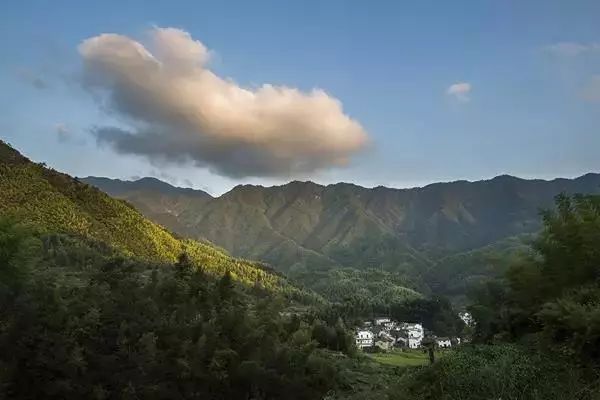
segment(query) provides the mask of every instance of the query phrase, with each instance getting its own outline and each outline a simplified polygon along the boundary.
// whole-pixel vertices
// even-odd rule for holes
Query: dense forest
[[[237,286],[228,272],[218,279],[209,279],[201,266],[195,265],[184,255],[171,266],[155,265],[123,258],[101,243],[79,240],[63,234],[37,235],[20,225],[5,219],[0,221],[0,314],[2,318],[0,328],[0,398],[141,398],[145,399],[186,398],[232,399],[237,398],[275,398],[308,399],[318,398],[339,384],[335,361],[325,350],[329,349],[350,356],[354,353],[353,338],[340,320],[330,325],[310,313],[296,314],[285,310],[283,300],[258,287],[248,292]]]

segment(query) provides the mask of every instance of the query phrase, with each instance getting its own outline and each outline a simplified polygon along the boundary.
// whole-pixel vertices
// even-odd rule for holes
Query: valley
[[[502,394],[503,398],[594,400],[598,345],[597,314],[597,244],[600,216],[597,175],[589,174],[573,180],[527,181],[505,176],[484,182],[440,184],[453,194],[452,184],[468,188],[451,209],[419,193],[430,189],[367,189],[346,185],[327,187],[295,182],[283,187],[235,189],[221,198],[147,178],[134,182],[74,178],[29,160],[8,144],[0,143],[0,347],[7,349],[0,358],[0,393],[8,398],[119,398],[203,398],[369,399],[456,399],[469,387],[476,399]],[[286,241],[298,255],[298,261],[288,265],[280,251]],[[376,315],[389,332],[367,324]],[[489,202],[476,207],[472,200],[475,193]],[[473,316],[466,325],[458,310],[467,310]],[[557,390],[545,384],[545,378],[564,384]],[[496,204],[486,190],[505,194]],[[396,201],[374,200],[379,190]],[[505,221],[487,219],[500,210]],[[238,257],[256,253],[257,262]],[[426,352],[437,355],[431,366]],[[199,233],[210,220],[212,229]],[[365,345],[361,332],[371,338]]]

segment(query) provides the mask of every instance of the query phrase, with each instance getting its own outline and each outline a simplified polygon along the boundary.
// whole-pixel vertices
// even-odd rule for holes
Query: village
[[[450,348],[461,343],[461,337],[438,337],[424,329],[422,323],[410,322],[399,322],[387,317],[376,317],[371,320],[364,321],[361,327],[356,330],[355,335],[356,347],[366,352],[386,352],[396,349],[418,349],[423,347],[425,338],[430,339],[428,343],[434,343],[437,348],[443,349]],[[471,316],[467,313],[461,313],[459,316],[468,326],[472,321]]]

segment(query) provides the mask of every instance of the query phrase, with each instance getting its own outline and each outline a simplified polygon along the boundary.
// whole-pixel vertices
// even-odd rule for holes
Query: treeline
[[[316,313],[297,314],[286,308],[287,302],[261,287],[242,287],[227,272],[216,280],[184,253],[173,265],[156,264],[123,257],[107,245],[62,234],[37,234],[10,220],[0,218],[0,398],[178,399],[182,398],[221,399],[308,399],[321,398],[339,385],[339,371],[328,349],[348,354],[354,353],[353,340],[341,320],[331,323],[315,318]]]
[[[432,366],[406,375],[396,389],[397,398],[432,399],[544,399],[588,400],[600,398],[600,196],[582,195],[571,196],[561,195],[556,198],[556,210],[543,212],[544,229],[532,244],[533,254],[512,265],[503,277],[483,283],[471,293],[469,310],[474,318],[473,344],[455,352]]]

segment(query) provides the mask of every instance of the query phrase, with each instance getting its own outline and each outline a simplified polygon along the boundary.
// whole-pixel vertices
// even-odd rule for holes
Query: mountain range
[[[494,266],[474,266],[497,258],[482,256],[490,251],[521,251],[526,246],[522,239],[538,231],[541,226],[540,210],[551,207],[555,196],[560,193],[600,193],[600,174],[591,173],[573,179],[529,180],[506,175],[476,182],[460,181],[432,184],[421,188],[397,189],[384,187],[366,188],[344,182],[325,186],[310,182],[294,181],[284,185],[269,187],[241,185],[218,197],[213,197],[203,191],[177,188],[153,178],[128,181],[91,177],[81,179],[111,195],[130,202],[149,218],[186,237],[208,240],[224,248],[236,256],[259,260],[269,264],[274,268],[314,286],[329,271],[341,268],[387,271],[402,276],[408,286],[424,292],[435,287],[446,287],[449,279],[462,275],[459,270],[466,269],[477,275],[484,269],[494,271]],[[442,282],[435,276],[443,271],[449,276]]]

